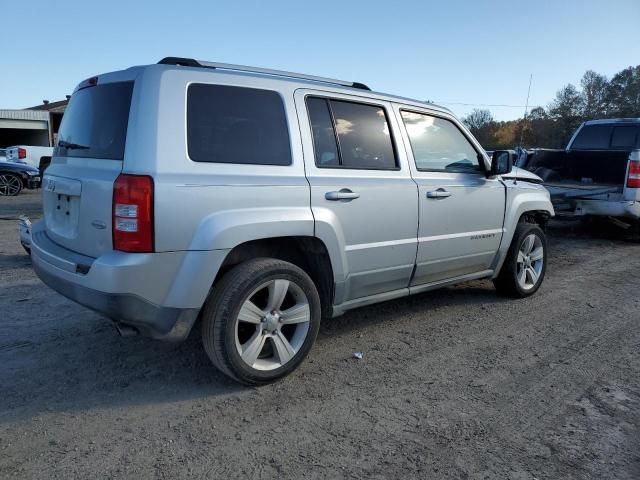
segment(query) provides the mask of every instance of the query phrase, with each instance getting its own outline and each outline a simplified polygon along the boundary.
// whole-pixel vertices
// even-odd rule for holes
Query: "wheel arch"
[[[323,241],[316,237],[310,236],[279,236],[250,240],[237,245],[230,250],[225,257],[213,281],[213,287],[232,268],[247,260],[260,257],[280,259],[296,265],[308,274],[316,286],[320,297],[323,318],[331,317],[334,297],[334,273],[329,252]]]
[[[521,223],[535,223],[540,225],[544,229],[548,220],[555,215],[555,213],[548,192],[543,187],[534,186],[527,188],[507,188],[507,208],[505,214],[504,227],[503,234],[499,249],[493,264],[494,273],[493,278],[498,276],[508,252],[510,246],[517,226]]]

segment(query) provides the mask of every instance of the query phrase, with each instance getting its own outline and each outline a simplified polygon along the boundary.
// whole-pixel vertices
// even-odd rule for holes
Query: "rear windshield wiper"
[[[75,143],[73,143],[67,142],[62,140],[58,142],[58,147],[64,148],[67,149],[79,149],[84,150],[92,148],[88,146]]]

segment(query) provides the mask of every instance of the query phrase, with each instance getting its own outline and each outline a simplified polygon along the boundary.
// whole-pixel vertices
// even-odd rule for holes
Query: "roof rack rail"
[[[158,64],[218,69],[230,70],[242,72],[258,73],[267,75],[278,76],[307,80],[318,82],[333,84],[364,90],[371,90],[368,86],[362,83],[356,82],[352,82],[317,76],[296,73],[292,72],[255,67],[231,64],[200,61],[191,58],[173,57],[166,57],[159,61]]]

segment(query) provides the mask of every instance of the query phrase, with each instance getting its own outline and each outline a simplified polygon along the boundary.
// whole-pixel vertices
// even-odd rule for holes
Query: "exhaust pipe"
[[[127,325],[119,323],[114,323],[116,329],[118,333],[121,337],[128,337],[135,336],[139,334],[139,331],[134,327]]]

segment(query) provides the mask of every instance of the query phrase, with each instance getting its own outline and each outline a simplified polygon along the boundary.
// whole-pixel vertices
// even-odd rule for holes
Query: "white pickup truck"
[[[40,170],[41,174],[51,161],[51,159],[53,152],[53,147],[21,145],[6,147],[6,161],[13,162],[18,162],[27,164]]]
[[[640,118],[593,120],[585,122],[578,128],[564,150],[535,149],[527,151],[520,155],[517,165],[534,173],[543,179],[545,187],[549,190],[554,207],[558,216],[578,217],[583,216],[600,216],[607,217],[622,225],[640,227]]]

